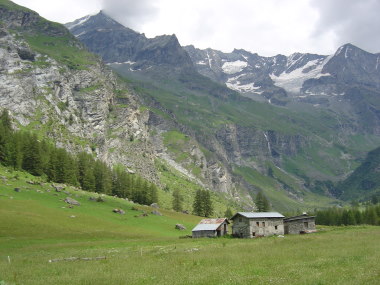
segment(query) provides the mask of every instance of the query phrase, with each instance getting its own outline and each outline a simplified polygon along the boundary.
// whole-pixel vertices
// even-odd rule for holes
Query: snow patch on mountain
[[[240,60],[236,60],[238,61],[230,62],[225,62],[222,67],[224,73],[229,74],[235,74],[242,71],[244,68],[248,66],[248,63]]]
[[[290,72],[285,71],[278,76],[274,75],[275,74],[270,74],[271,79],[274,81],[276,86],[284,88],[288,92],[296,93],[300,92],[304,82],[309,79],[314,78],[319,78],[323,76],[331,76],[327,73],[321,73],[324,66],[333,56],[329,56],[322,60],[319,59],[310,61],[305,65],[301,67]],[[289,67],[293,66],[297,61],[291,61]]]
[[[200,65],[207,65],[207,63],[206,62],[201,60],[202,61],[199,61],[195,64]]]
[[[241,81],[240,83],[239,78],[240,78],[247,74],[242,74],[237,76],[229,78],[226,83],[226,86],[231,89],[242,93],[249,93],[247,92],[261,94],[262,92],[260,91],[256,91],[261,88],[257,86],[254,86],[255,83],[254,82],[246,84],[241,84]]]
[[[88,15],[84,17],[67,25],[67,28],[70,29],[74,28],[74,27],[82,25],[84,23],[90,19],[88,18],[90,18],[94,15]]]

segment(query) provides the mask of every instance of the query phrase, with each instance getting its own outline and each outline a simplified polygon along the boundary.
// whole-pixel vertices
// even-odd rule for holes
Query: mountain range
[[[339,198],[351,199],[333,185],[344,179],[365,159],[367,152],[377,147],[380,143],[379,54],[371,54],[349,44],[342,47],[333,55],[294,54],[289,56],[264,57],[242,50],[225,53],[211,49],[199,50],[192,46],[182,47],[175,35],[149,38],[122,25],[103,12],[82,18],[66,25],[72,35],[61,25],[44,20],[34,12],[4,0],[0,1],[1,30],[1,106],[8,109],[18,128],[34,131],[53,139],[57,144],[74,152],[85,149],[111,165],[121,165],[131,172],[136,172],[158,185],[169,194],[177,188],[186,193],[198,187],[209,189],[247,209],[253,206],[253,197],[262,190],[275,209],[285,211],[316,208],[339,204]],[[107,66],[87,50],[99,55]]]

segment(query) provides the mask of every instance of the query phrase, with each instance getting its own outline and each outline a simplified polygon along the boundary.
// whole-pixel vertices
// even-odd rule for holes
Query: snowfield
[[[248,63],[244,61],[238,60],[239,61],[229,62],[225,62],[222,67],[224,73],[229,74],[235,74],[242,71],[242,70],[248,66]]]

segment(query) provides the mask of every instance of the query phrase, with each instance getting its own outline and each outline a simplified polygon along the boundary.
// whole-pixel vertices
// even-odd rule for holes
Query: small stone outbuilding
[[[235,237],[248,238],[260,237],[264,236],[277,235],[284,235],[284,226],[283,221],[284,217],[282,214],[275,212],[238,212],[230,219],[233,220],[232,233]]]
[[[308,216],[305,212],[304,214],[297,216],[286,218],[284,220],[284,228],[285,234],[300,234],[316,232],[315,220],[315,216]]]
[[[192,238],[211,237],[218,237],[226,235],[228,232],[228,226],[229,222],[227,218],[220,218],[216,219],[203,219],[192,231]]]

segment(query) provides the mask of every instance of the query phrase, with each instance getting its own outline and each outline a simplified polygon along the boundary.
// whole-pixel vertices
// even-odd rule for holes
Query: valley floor
[[[252,240],[227,238],[209,239],[188,239],[179,237],[190,233],[193,226],[199,221],[199,217],[158,209],[164,216],[150,215],[151,208],[131,204],[120,199],[107,197],[105,202],[89,201],[89,197],[97,194],[70,189],[59,192],[51,190],[50,184],[32,185],[19,183],[24,178],[10,179],[10,173],[5,182],[0,185],[0,284],[218,284],[379,284],[380,276],[380,227],[368,226],[346,227],[322,227],[317,234],[261,238]],[[81,205],[70,208],[63,201],[67,195],[79,201]],[[187,227],[187,231],[181,232],[174,229],[175,223],[182,223]],[[99,260],[63,260],[71,257],[84,258],[106,257]],[[111,212],[115,208],[123,208],[126,212],[124,216]],[[141,217],[142,210],[148,212],[149,216]],[[15,192],[14,187],[19,187],[21,192]],[[138,206],[138,211],[131,209]]]

